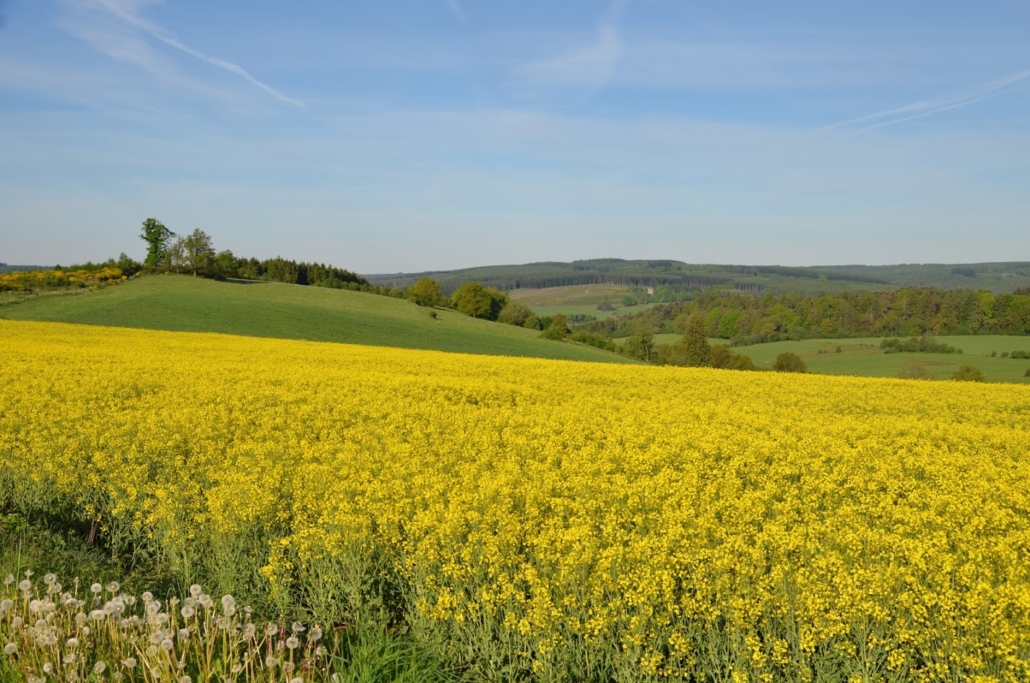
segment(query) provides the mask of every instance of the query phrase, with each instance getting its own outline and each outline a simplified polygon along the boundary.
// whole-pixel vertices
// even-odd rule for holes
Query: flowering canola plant
[[[92,525],[115,553],[141,545],[159,553],[185,583],[200,579],[246,600],[301,605],[322,623],[339,623],[377,611],[444,647],[479,678],[560,680],[865,681],[1026,681],[1030,674],[1030,387],[573,363],[211,335],[0,321],[0,503],[29,515],[47,512]]]

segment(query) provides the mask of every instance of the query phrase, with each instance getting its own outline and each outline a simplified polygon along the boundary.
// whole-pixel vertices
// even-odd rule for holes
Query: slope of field
[[[220,282],[185,276],[156,276],[136,278],[123,284],[89,292],[63,296],[42,296],[0,308],[0,319],[33,320],[181,331],[194,331],[437,350],[456,352],[614,362],[625,362],[624,358],[589,347],[538,339],[535,331],[474,319],[452,311],[437,310],[437,319],[430,318],[429,311],[402,300],[357,292],[265,282],[257,283]]]
[[[0,321],[0,508],[50,520],[56,528],[96,525],[109,552],[160,560],[186,585],[195,579],[216,596],[228,593],[266,613],[299,605],[328,630],[381,609],[421,640],[438,643],[473,680],[606,681],[1026,681],[1030,672],[1030,387],[570,363],[216,335]]]

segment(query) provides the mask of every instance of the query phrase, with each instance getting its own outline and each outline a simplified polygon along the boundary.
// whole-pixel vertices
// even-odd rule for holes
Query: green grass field
[[[470,318],[454,311],[436,310],[437,319],[432,319],[428,310],[403,300],[357,292],[265,282],[255,283],[219,282],[185,276],[156,275],[139,278],[95,291],[57,296],[23,297],[0,306],[0,318],[181,331],[212,332],[250,336],[298,339],[493,355],[523,356],[601,362],[628,362],[624,357],[582,345],[539,339],[536,331]]]
[[[657,304],[641,304],[626,306],[622,304],[623,297],[632,292],[629,286],[594,284],[595,285],[574,285],[536,289],[515,289],[508,292],[510,298],[529,307],[539,316],[552,316],[557,314],[594,316],[600,320],[616,315],[623,315],[641,312]],[[597,305],[607,300],[616,309],[612,311],[598,310]]]
[[[788,351],[796,353],[803,358],[810,371],[828,374],[890,377],[897,376],[909,363],[921,366],[933,379],[948,379],[962,365],[972,365],[982,370],[988,381],[997,382],[1030,383],[1030,378],[1023,376],[1030,366],[1030,360],[990,357],[991,351],[1001,352],[1019,350],[1030,351],[1030,338],[1005,336],[940,336],[936,340],[963,349],[964,354],[908,353],[885,354],[879,347],[882,339],[876,338],[836,340],[831,339],[779,342],[734,348],[736,352],[749,355],[758,367],[771,367],[777,355]],[[835,352],[838,346],[842,352]]]
[[[1023,376],[1030,367],[1030,360],[1024,359],[1000,358],[1001,353],[1019,350],[1030,352],[1030,337],[994,335],[977,336],[948,336],[936,337],[937,341],[962,349],[963,354],[911,353],[885,354],[880,347],[883,338],[823,339],[777,342],[735,347],[734,352],[750,356],[758,368],[771,368],[779,353],[792,352],[802,357],[810,371],[824,374],[884,377],[895,377],[911,364],[922,367],[932,379],[948,379],[962,365],[972,365],[982,370],[987,380],[993,382],[1030,383],[1030,377]],[[676,343],[683,336],[678,334],[660,334],[653,337],[655,345]],[[728,340],[709,338],[709,344],[726,344]],[[625,342],[625,338],[614,340],[619,343]]]

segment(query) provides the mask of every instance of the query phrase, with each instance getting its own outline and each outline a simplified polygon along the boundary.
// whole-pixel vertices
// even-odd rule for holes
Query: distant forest
[[[1030,287],[1012,293],[996,295],[984,290],[944,290],[937,288],[903,288],[895,291],[860,292],[814,295],[773,295],[755,296],[731,291],[715,290],[703,293],[690,301],[656,306],[638,314],[585,323],[575,329],[610,337],[624,337],[643,331],[654,333],[682,333],[691,315],[696,312],[704,313],[708,336],[733,340],[737,344],[809,338],[839,338],[869,336],[917,336],[925,333],[959,335],[994,334],[1030,335]]]
[[[369,275],[364,276],[372,283],[404,289],[423,276],[437,280],[445,292],[453,292],[465,282],[473,281],[505,291],[565,286],[598,284],[662,288],[665,301],[684,300],[703,290],[716,287],[762,294],[812,294],[849,291],[880,291],[905,287],[936,287],[942,289],[985,289],[998,293],[1030,286],[1030,262],[963,264],[905,264],[890,266],[815,266],[811,267],[690,264],[674,260],[593,259],[570,262],[542,262],[519,265],[489,266],[449,271]]]

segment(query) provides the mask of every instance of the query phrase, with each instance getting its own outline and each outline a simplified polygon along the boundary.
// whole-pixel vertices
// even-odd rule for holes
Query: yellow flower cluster
[[[20,292],[69,287],[80,288],[91,287],[108,284],[114,284],[128,279],[119,268],[105,267],[95,271],[79,270],[52,270],[16,271],[9,273],[0,273],[0,291],[11,291]]]
[[[186,582],[202,576],[220,593],[301,604],[325,624],[377,609],[403,619],[416,634],[441,643],[482,678],[769,681],[1026,681],[1030,670],[1030,387],[589,364],[205,335],[0,321],[0,502],[23,511],[72,515],[93,525],[112,548],[158,548]]]

